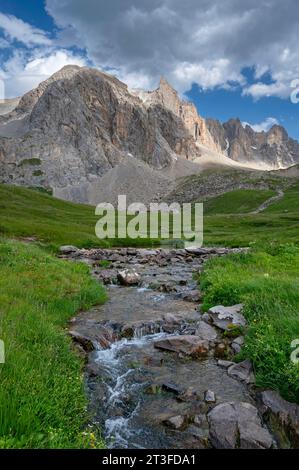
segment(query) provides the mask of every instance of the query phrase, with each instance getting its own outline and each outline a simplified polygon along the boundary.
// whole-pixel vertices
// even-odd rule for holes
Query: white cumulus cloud
[[[299,20],[298,0],[218,0],[150,0],[84,0],[46,0],[46,9],[61,30],[60,37],[61,41],[65,40],[68,45],[72,43],[85,47],[89,58],[96,66],[116,71],[119,78],[130,77],[132,83],[136,77],[136,87],[141,83],[149,83],[153,86],[157,84],[160,76],[164,76],[182,92],[186,91],[194,83],[205,89],[219,87],[227,88],[232,81],[238,83],[246,94],[258,99],[264,96],[276,96],[287,98],[290,93],[290,84],[292,80],[299,77],[299,44],[298,40]],[[242,72],[247,66],[255,70],[255,79],[257,83],[253,85],[247,84]],[[272,77],[272,84],[262,83],[265,72]]]
[[[46,54],[40,51],[36,51],[33,55],[28,56],[21,51],[16,51],[12,57],[5,63],[3,68],[0,72],[3,78],[5,89],[5,97],[9,98],[23,95],[26,92],[36,87],[41,81],[45,80],[54,73],[67,65],[77,65],[82,66],[86,65],[84,58],[77,56],[66,50],[61,50],[57,51],[50,51]]]
[[[20,19],[12,15],[4,14],[0,12],[0,29],[3,32],[4,36],[11,40],[16,40],[28,46],[37,45],[42,45],[47,46],[51,45],[51,40],[43,30],[34,27]]]

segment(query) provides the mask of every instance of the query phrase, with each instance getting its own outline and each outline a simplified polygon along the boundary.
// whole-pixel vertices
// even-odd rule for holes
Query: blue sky
[[[296,0],[286,0],[283,4],[277,0],[200,0],[150,0],[83,0],[25,0],[0,0],[0,74],[5,84],[6,98],[23,94],[63,66],[72,63],[80,65],[90,65],[112,72],[132,87],[155,88],[161,75],[165,76],[181,95],[185,95],[196,104],[201,115],[225,121],[234,116],[258,129],[267,129],[276,122],[284,126],[292,137],[299,139],[299,104],[293,104],[290,99],[292,81],[299,78],[299,46],[298,42],[299,14]]]

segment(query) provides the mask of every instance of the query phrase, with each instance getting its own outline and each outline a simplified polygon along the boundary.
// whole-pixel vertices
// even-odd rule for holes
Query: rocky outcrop
[[[248,125],[243,125],[239,119],[231,119],[223,124],[218,121],[209,118],[206,123],[215,143],[220,147],[220,151],[233,160],[238,162],[254,164],[260,165],[260,167],[276,169],[289,167],[298,163],[299,159],[299,143],[293,139],[289,137],[285,129],[281,126],[275,125],[267,132],[256,132]]]
[[[162,107],[168,110],[182,121],[190,136],[189,140],[204,145],[210,149],[217,152],[220,151],[220,146],[215,142],[206,125],[206,120],[199,116],[196,108],[194,104],[190,102],[180,100],[178,94],[164,78],[161,78],[159,88],[152,92],[146,92],[134,91],[143,101],[149,108]],[[194,148],[194,154],[186,154],[186,157],[192,159],[199,155],[198,149]],[[177,143],[176,150],[179,154],[185,150],[181,143]]]

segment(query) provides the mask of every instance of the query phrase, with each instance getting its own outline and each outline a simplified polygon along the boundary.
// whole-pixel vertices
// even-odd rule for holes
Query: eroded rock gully
[[[86,358],[86,386],[94,422],[100,425],[108,446],[114,448],[245,448],[297,447],[299,435],[299,406],[283,401],[276,392],[266,391],[257,394],[254,385],[254,375],[250,361],[235,364],[232,357],[243,347],[242,329],[246,328],[246,322],[242,314],[242,304],[226,308],[218,305],[203,315],[200,311],[200,295],[194,275],[199,274],[206,260],[214,256],[222,256],[234,250],[220,249],[193,249],[152,250],[127,248],[110,250],[78,250],[72,247],[62,247],[61,256],[88,263],[91,267],[93,276],[106,285],[109,297],[107,303],[80,314],[71,321],[69,332]],[[227,334],[233,326],[235,332],[240,331],[239,336]]]

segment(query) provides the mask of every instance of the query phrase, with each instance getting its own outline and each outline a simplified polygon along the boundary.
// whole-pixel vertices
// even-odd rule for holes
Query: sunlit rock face
[[[261,168],[273,169],[286,168],[299,163],[299,143],[293,139],[289,137],[285,129],[281,126],[275,125],[267,132],[255,132],[249,125],[243,126],[239,119],[232,119],[223,124],[218,121],[209,118],[206,122],[208,128],[214,140],[220,147],[220,151],[235,161],[243,163],[255,163],[260,164]]]
[[[104,182],[102,178],[121,165],[116,177],[113,172],[111,177],[117,187],[123,181],[127,166],[133,167],[133,173],[140,174],[138,178],[151,188],[154,196],[163,193],[163,186],[167,186],[165,171],[177,178],[184,172],[197,172],[197,168],[205,154],[210,152],[210,160],[225,155],[228,162],[255,163],[264,165],[265,169],[287,167],[299,162],[299,143],[289,138],[283,127],[275,126],[267,133],[256,133],[248,126],[244,128],[239,120],[232,120],[222,125],[216,121],[203,119],[198,113],[194,104],[182,100],[177,93],[163,77],[155,91],[129,90],[127,86],[111,75],[87,67],[67,66],[21,98],[2,103],[0,107],[0,182],[49,188],[53,189],[55,195],[80,202],[93,202]],[[129,191],[132,184],[131,180],[124,188]]]
[[[126,85],[112,76],[94,69],[67,66],[21,98],[14,109],[0,117],[0,151],[1,181],[19,184],[46,186],[60,188],[91,183],[121,162],[129,155],[144,162],[154,169],[160,169],[168,166],[178,157],[193,159],[201,155],[196,145],[197,140],[204,141],[206,131],[204,122],[198,115],[193,105],[181,102],[175,91],[163,79],[158,90],[148,94],[149,98],[148,103],[141,99],[136,92],[130,92]]]

